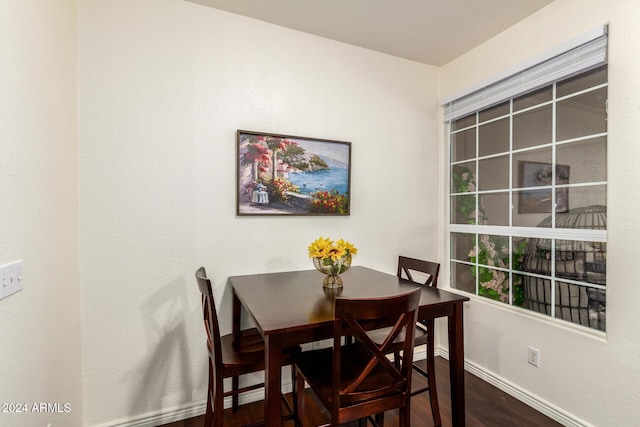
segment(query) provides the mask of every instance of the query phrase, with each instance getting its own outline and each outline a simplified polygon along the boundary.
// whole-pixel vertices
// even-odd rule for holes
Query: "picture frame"
[[[522,214],[535,213],[551,213],[553,209],[552,198],[552,163],[525,161],[519,161],[520,177],[520,188],[543,187],[547,187],[542,189],[520,191],[518,199],[518,213]],[[568,212],[569,208],[568,188],[557,186],[569,184],[570,172],[570,166],[566,165],[556,165],[556,200],[555,202],[556,212]]]
[[[350,216],[351,176],[351,142],[241,130],[236,131],[236,215],[241,216],[276,216],[280,215],[301,216],[311,215],[342,216]]]

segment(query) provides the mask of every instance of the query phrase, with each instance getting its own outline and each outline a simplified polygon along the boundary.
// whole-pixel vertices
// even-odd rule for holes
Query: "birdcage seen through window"
[[[536,275],[523,274],[522,279],[524,308],[592,328],[604,331],[606,324],[606,242],[600,242],[538,238],[529,238],[523,254],[522,271]],[[606,208],[600,205],[574,209],[557,217],[558,227],[606,230]],[[540,226],[545,227],[550,225],[552,218],[548,217]]]

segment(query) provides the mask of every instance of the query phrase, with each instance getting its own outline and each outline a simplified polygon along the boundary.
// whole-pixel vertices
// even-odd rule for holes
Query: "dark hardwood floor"
[[[466,371],[465,376],[466,415],[466,426],[471,427],[547,427],[562,426],[560,424]],[[452,427],[448,361],[438,356],[436,361],[438,396],[443,427]],[[236,413],[225,409],[224,418],[224,425],[228,427],[239,427],[260,421],[263,416],[263,406],[261,401],[242,406]],[[433,422],[427,393],[423,393],[412,398],[412,415],[411,419],[413,427],[423,427],[432,426]],[[319,425],[327,420],[327,413],[322,410],[311,394],[307,391],[305,416],[303,427]],[[201,416],[164,425],[163,427],[198,427],[203,426],[205,416]],[[391,411],[385,414],[385,426],[389,427],[398,426],[397,411]],[[414,375],[415,386],[423,385],[423,378],[419,375]],[[293,426],[293,421],[282,424],[287,427]]]

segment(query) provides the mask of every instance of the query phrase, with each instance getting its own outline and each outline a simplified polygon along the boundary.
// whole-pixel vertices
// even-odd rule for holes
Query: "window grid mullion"
[[[480,142],[479,121],[480,117],[479,112],[476,112],[475,127],[476,148],[475,157],[475,177],[476,177],[474,190],[475,196],[475,203],[476,209],[475,222],[476,226],[480,225],[480,204],[478,191],[479,187],[479,162],[478,158],[479,156]],[[475,269],[475,295],[479,295],[479,274],[479,256],[476,256]],[[479,235],[477,231],[475,234],[475,248],[476,254],[479,254]]]
[[[513,179],[513,150],[514,146],[513,135],[514,130],[513,126],[514,108],[514,103],[513,98],[510,101],[509,133],[509,192],[508,196],[509,202],[509,219],[508,224],[511,229],[513,226],[513,209],[514,205],[513,200],[513,190],[514,186]],[[512,244],[513,240],[510,236],[508,240],[509,254],[509,282],[509,305],[513,305],[513,255],[514,253]]]
[[[557,121],[557,108],[556,91],[557,85],[555,82],[552,86],[552,97],[553,101],[552,106],[552,116],[551,133],[552,131],[551,139],[552,147],[551,145],[552,153],[552,204],[552,228],[556,227],[556,178],[557,173],[556,160],[556,143]]]

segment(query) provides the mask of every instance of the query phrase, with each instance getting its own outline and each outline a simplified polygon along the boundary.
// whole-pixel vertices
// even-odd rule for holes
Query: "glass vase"
[[[344,285],[340,275],[349,269],[352,259],[351,255],[345,255],[337,259],[327,258],[322,258],[314,257],[313,260],[314,267],[320,272],[326,275],[323,281],[323,287],[331,289],[340,288]]]

